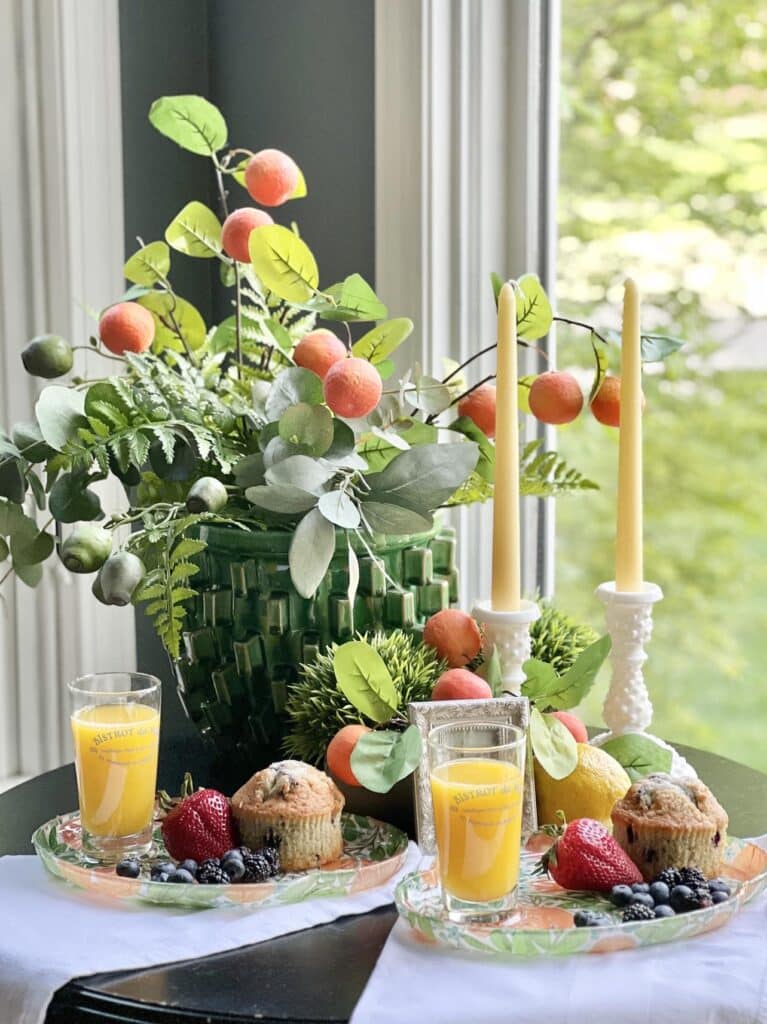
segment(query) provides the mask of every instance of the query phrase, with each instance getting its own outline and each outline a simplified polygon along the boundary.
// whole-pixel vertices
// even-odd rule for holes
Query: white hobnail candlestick
[[[540,618],[540,610],[537,604],[530,601],[522,600],[518,611],[499,611],[492,609],[490,601],[477,601],[472,611],[472,615],[482,629],[484,637],[484,649],[489,652],[493,647],[497,650],[501,668],[503,693],[519,696],[525,677],[522,666],[531,656],[530,624]]]
[[[628,733],[645,734],[665,748],[671,750],[673,756],[671,774],[677,776],[695,777],[694,769],[668,744],[646,732],[653,718],[653,710],[643,673],[643,666],[648,657],[645,648],[652,634],[652,606],[664,597],[661,588],[653,583],[643,583],[641,591],[633,592],[616,591],[615,582],[602,583],[595,592],[604,605],[607,629],[612,641],[610,657],[612,672],[608,693],[603,706],[603,717],[609,731],[592,738],[592,744],[599,746],[610,739]]]

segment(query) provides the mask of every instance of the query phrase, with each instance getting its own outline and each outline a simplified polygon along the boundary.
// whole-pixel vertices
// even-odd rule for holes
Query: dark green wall
[[[137,249],[136,235],[146,242],[163,237],[165,226],[185,203],[198,198],[218,210],[209,161],[177,147],[152,129],[146,117],[153,99],[166,94],[199,93],[219,106],[228,121],[230,144],[253,150],[270,147],[283,149],[295,158],[307,178],[309,197],[270,212],[284,224],[295,218],[318,259],[322,284],[332,283],[355,271],[374,282],[374,0],[120,0],[121,64],[125,198],[126,256]],[[137,614],[138,667],[164,678],[164,778],[177,771],[182,763],[199,764],[201,756],[193,732],[178,703],[169,663],[147,620]],[[228,314],[212,261],[187,259],[174,253],[172,275],[178,292],[195,304],[207,320]],[[247,193],[234,184],[230,200],[233,206],[249,205]]]

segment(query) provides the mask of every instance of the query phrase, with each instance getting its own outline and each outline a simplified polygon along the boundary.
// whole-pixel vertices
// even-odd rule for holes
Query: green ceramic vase
[[[378,539],[371,547],[374,558],[353,538],[359,562],[359,584],[353,607],[349,600],[349,558],[346,534],[338,531],[335,556],[314,598],[303,599],[293,587],[287,563],[291,534],[283,531],[251,532],[220,526],[205,526],[200,534],[208,546],[199,558],[201,572],[192,579],[198,595],[189,610],[182,655],[175,663],[180,698],[187,714],[207,742],[214,747],[218,764],[230,779],[243,779],[280,756],[285,724],[283,713],[289,684],[296,679],[300,664],[309,662],[330,643],[347,641],[359,630],[419,630],[428,616],[458,600],[454,531],[437,527],[429,533]]]

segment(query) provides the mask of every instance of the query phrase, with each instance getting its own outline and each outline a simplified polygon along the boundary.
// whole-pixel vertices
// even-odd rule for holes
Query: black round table
[[[145,970],[93,976],[71,982],[57,993],[47,1015],[48,1024],[165,1024],[259,1021],[263,1024],[333,1024],[349,1020],[397,915],[391,906],[365,915],[342,918],[332,923],[226,953]],[[0,795],[0,855],[30,853],[30,833],[40,824],[77,804],[74,774],[71,764],[40,776]],[[767,775],[712,754],[678,746],[730,813],[730,833],[739,837],[767,832]]]

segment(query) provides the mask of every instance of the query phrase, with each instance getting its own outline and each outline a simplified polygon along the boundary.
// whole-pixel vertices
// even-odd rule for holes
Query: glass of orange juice
[[[105,673],[81,677],[69,684],[72,729],[84,852],[102,861],[118,860],[127,854],[147,852],[151,846],[160,730],[161,683],[156,677],[140,673]]]
[[[431,730],[428,737],[429,766],[439,871],[444,903],[449,918],[458,921],[478,921],[499,920],[514,910],[519,873],[526,737],[524,731],[512,725],[470,722],[466,721],[442,725]]]

